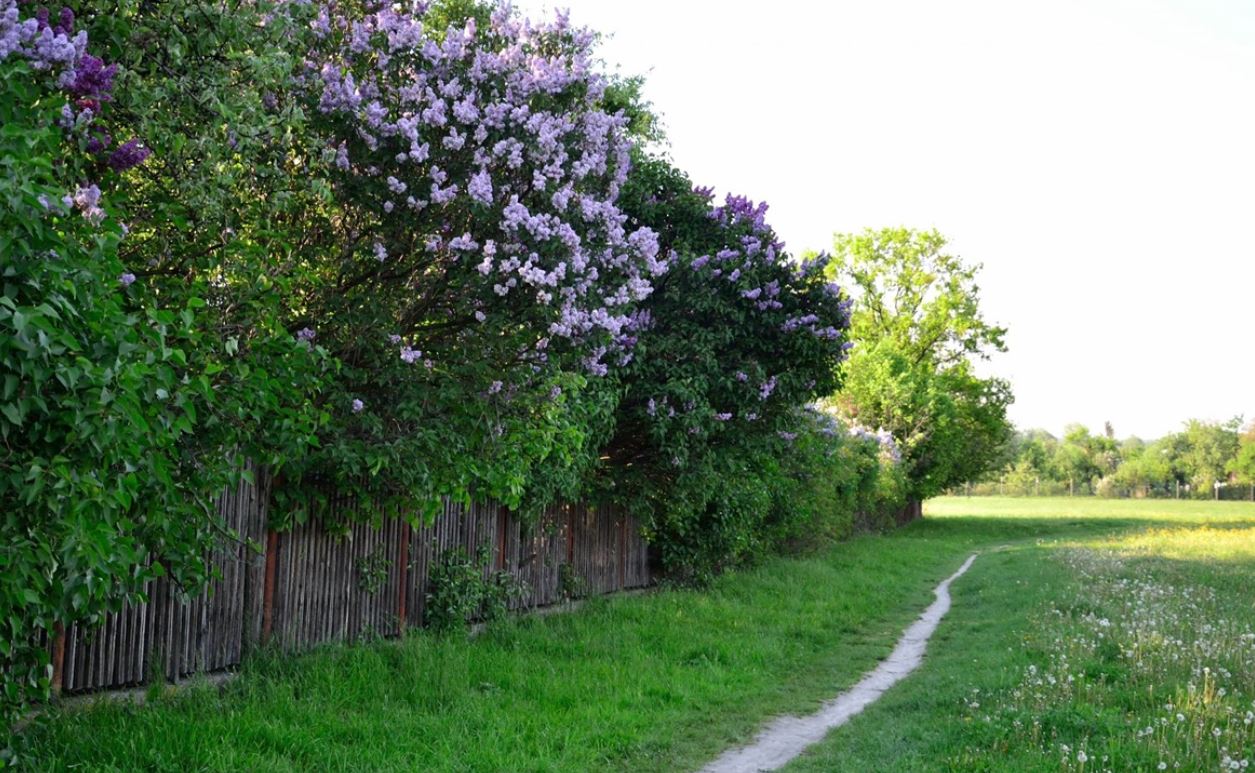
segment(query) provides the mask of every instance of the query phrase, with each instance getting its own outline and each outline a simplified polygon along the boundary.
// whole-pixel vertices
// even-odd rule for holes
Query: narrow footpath
[[[950,584],[967,571],[977,557],[970,555],[958,570],[935,588],[935,600],[903,634],[889,657],[868,673],[855,685],[824,704],[818,712],[804,717],[786,716],[773,721],[750,745],[730,750],[702,769],[700,773],[753,773],[776,770],[825,737],[828,732],[844,724],[917,668],[921,664],[928,641],[951,605]]]

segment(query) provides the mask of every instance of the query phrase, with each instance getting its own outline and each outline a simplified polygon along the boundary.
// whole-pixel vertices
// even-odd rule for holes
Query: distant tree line
[[[1185,422],[1182,430],[1151,441],[1132,436],[1120,440],[1109,421],[1097,435],[1078,423],[1067,426],[1061,438],[1041,429],[1015,431],[1002,448],[1002,465],[979,483],[962,486],[962,493],[1025,495],[1071,494],[1122,497],[1249,498],[1255,490],[1255,420],[1245,425],[1240,417],[1221,422],[1192,419]]]

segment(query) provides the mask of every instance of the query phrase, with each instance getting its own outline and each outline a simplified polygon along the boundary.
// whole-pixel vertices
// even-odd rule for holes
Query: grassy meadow
[[[1248,503],[1058,499],[945,498],[927,503],[926,518],[892,534],[863,536],[811,556],[776,560],[720,578],[712,588],[595,600],[569,614],[506,621],[470,641],[416,633],[402,640],[320,649],[297,658],[257,657],[223,688],[201,684],[169,694],[155,687],[146,706],[109,702],[50,711],[26,733],[36,769],[149,770],[413,770],[485,771],[692,770],[729,746],[744,743],[773,715],[809,711],[850,685],[890,651],[903,628],[932,600],[931,588],[976,550],[983,554],[953,588],[954,606],[934,637],[922,667],[858,717],[793,763],[794,770],[1126,770],[1243,768],[1255,750],[1255,506]]]

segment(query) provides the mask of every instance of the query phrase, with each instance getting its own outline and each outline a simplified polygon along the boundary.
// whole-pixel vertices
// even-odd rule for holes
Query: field
[[[155,688],[147,706],[109,704],[51,712],[27,734],[38,767],[173,770],[675,770],[694,769],[727,747],[746,742],[766,719],[784,712],[806,712],[851,684],[890,650],[902,629],[932,600],[931,588],[974,551],[982,555],[953,588],[954,606],[931,642],[923,667],[794,763],[790,770],[1243,770],[1255,754],[1255,504],[1206,502],[951,498],[928,502],[925,519],[890,535],[861,537],[806,558],[782,559],[726,576],[706,591],[668,591],[592,602],[571,614],[508,621],[471,640],[414,634],[404,640],[322,649],[300,658],[259,657],[223,688],[203,685],[165,696]]]

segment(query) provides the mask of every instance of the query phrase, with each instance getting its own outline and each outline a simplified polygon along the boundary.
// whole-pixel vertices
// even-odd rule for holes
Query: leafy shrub
[[[837,287],[823,280],[823,258],[799,265],[791,261],[765,219],[766,207],[732,195],[719,205],[668,162],[639,153],[624,191],[623,208],[635,221],[655,229],[672,265],[634,321],[635,359],[614,378],[622,385],[612,436],[602,452],[604,462],[597,483],[605,496],[620,502],[641,519],[674,578],[699,583],[719,570],[748,560],[769,547],[770,491],[781,472],[777,458],[788,451],[798,432],[797,408],[837,388],[837,367],[845,355],[846,303]]]
[[[491,557],[488,551],[482,548],[473,559],[461,546],[443,552],[431,570],[425,608],[426,624],[436,632],[447,633],[463,629],[472,619],[481,619],[487,622],[499,620],[508,614],[511,602],[521,597],[527,589],[511,573],[500,571],[488,572],[487,567]]]
[[[405,6],[349,3],[323,6],[312,21],[311,64],[295,89],[319,139],[320,153],[308,160],[310,173],[326,179],[337,226],[327,235],[337,248],[306,287],[304,321],[342,365],[327,390],[333,417],[319,449],[289,475],[332,480],[338,490],[436,502],[441,497],[491,496],[517,508],[529,488],[545,492],[571,484],[596,447],[589,440],[613,407],[613,394],[593,385],[628,352],[630,314],[665,268],[653,232],[642,226],[626,227],[616,201],[629,164],[628,118],[603,108],[608,83],[591,64],[592,34],[558,21],[524,25],[510,10],[463,3]]]
[[[582,577],[575,569],[573,565],[566,561],[558,565],[558,588],[560,597],[565,601],[571,601],[587,597],[590,592],[590,586],[586,578]]]

